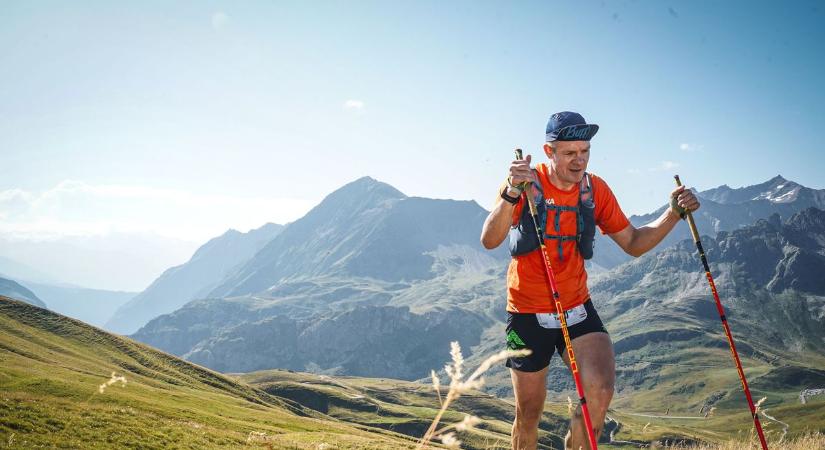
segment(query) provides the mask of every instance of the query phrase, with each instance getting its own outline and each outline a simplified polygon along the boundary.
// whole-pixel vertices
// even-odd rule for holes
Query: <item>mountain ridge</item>
[[[263,246],[283,230],[284,226],[270,223],[244,233],[231,229],[220,236],[214,238],[198,248],[186,263],[167,269],[143,291],[118,309],[105,324],[105,328],[127,335],[137,330],[149,320],[161,314],[171,312],[193,299],[203,296],[238,265],[249,259]]]

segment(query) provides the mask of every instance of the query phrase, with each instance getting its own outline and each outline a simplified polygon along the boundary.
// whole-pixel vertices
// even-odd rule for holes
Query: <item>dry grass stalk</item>
[[[117,376],[115,371],[111,373],[111,378],[99,386],[98,390],[100,394],[104,393],[106,388],[120,381],[122,386],[125,386],[127,382],[125,376]]]
[[[482,388],[485,380],[481,375],[495,364],[509,358],[529,355],[531,351],[526,349],[520,350],[505,350],[491,356],[481,363],[477,369],[467,378],[463,380],[464,359],[458,342],[451,342],[451,353],[452,362],[445,365],[444,370],[450,378],[449,390],[443,400],[440,394],[440,382],[434,371],[431,372],[434,388],[438,393],[441,406],[427,431],[418,444],[417,449],[426,448],[433,439],[438,439],[446,446],[450,448],[460,448],[461,443],[450,430],[467,431],[479,423],[482,419],[472,416],[466,416],[462,422],[437,429],[438,425],[451,402],[470,390]]]
[[[755,412],[758,413],[759,413],[761,405],[768,398],[766,397],[762,397],[755,405]]]
[[[771,450],[804,450],[825,449],[825,434],[817,432],[798,436],[797,438],[785,441],[770,442],[768,445]],[[749,440],[747,443],[740,440],[732,440],[724,443],[707,443],[693,446],[681,445],[668,446],[667,449],[691,450],[758,450],[762,448],[757,440]]]

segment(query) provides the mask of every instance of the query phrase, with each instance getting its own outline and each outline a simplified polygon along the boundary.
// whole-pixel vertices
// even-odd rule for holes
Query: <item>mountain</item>
[[[106,323],[106,328],[124,334],[132,333],[152,318],[175,310],[190,300],[203,297],[211,290],[238,265],[248,260],[265,245],[282,231],[284,227],[277,224],[270,223],[245,233],[234,230],[230,230],[218,237],[212,239],[198,249],[186,263],[167,270],[146,289],[116,311]]]
[[[779,175],[761,184],[739,188],[731,188],[726,185],[696,193],[701,202],[701,208],[693,215],[699,232],[714,236],[721,231],[730,231],[752,224],[756,221],[777,214],[786,219],[798,212],[810,207],[825,209],[825,189],[819,190],[811,189],[785,179]],[[610,269],[632,259],[615,245],[609,237],[596,233],[596,247],[593,262],[601,267]],[[672,246],[682,240],[690,238],[689,230],[684,227],[673,231],[656,247],[656,251]],[[629,218],[633,226],[641,226],[658,218],[669,206],[663,206],[647,215],[634,215]]]
[[[47,308],[46,304],[36,296],[33,292],[16,282],[5,278],[0,278],[0,295],[16,299],[43,308]]]
[[[777,176],[763,183],[751,186],[735,189],[725,185],[702,192],[702,197],[722,204],[738,204],[753,201],[765,200],[774,204],[798,204],[800,208],[815,207],[821,209],[825,208],[825,190],[817,190],[811,189],[777,175]]]
[[[332,193],[304,217],[292,223],[212,293],[208,299],[194,301],[169,314],[155,318],[132,337],[212,368],[225,371],[250,371],[276,367],[367,376],[387,376],[409,380],[420,378],[442,364],[428,349],[449,347],[450,340],[457,340],[467,348],[480,344],[484,330],[500,321],[503,287],[500,283],[509,258],[504,247],[490,253],[480,245],[479,234],[487,212],[476,203],[408,197],[385,183],[364,177]],[[376,354],[376,364],[362,364],[365,351]]]
[[[138,293],[132,292],[112,291],[79,287],[70,285],[41,283],[21,280],[21,283],[28,287],[49,305],[49,309],[61,314],[77,319],[95,326],[102,327],[110,319],[117,309],[133,298]]]
[[[591,293],[612,337],[617,358],[619,395],[615,404],[620,407],[678,407],[687,410],[707,410],[711,407],[746,408],[710,291],[692,241],[683,241],[656,254],[649,254],[593,278]],[[825,338],[825,244],[825,211],[810,207],[782,222],[777,214],[740,229],[702,238],[704,248],[755,398],[768,396],[767,406],[795,403],[800,390],[825,385],[825,354],[822,346]]]
[[[365,278],[314,278],[284,282],[264,294],[226,299],[206,299],[193,301],[174,312],[154,319],[131,337],[216,370],[238,372],[266,369],[273,367],[321,373],[388,377],[411,380],[426,376],[432,368],[441,368],[451,341],[459,341],[464,348],[473,348],[481,343],[486,329],[500,324],[503,267],[499,261],[490,258],[490,268],[484,271],[444,269],[432,279],[408,283],[397,283]],[[455,251],[435,255],[440,268],[442,263],[460,264]],[[476,260],[468,258],[468,264],[479,264]]]
[[[477,237],[487,212],[453,201],[452,209],[468,208],[471,214],[443,214],[444,201],[410,198],[375,180],[361,179],[330,195],[320,206],[289,226],[207,298],[188,303],[177,311],[155,318],[132,337],[212,368],[232,372],[278,367],[331,375],[391,376],[411,380],[424,378],[443,355],[432,355],[456,339],[474,354],[489,354],[501,349],[507,254],[482,250]],[[671,407],[687,414],[717,406],[721,412],[741,410],[738,382],[693,243],[689,240],[591,276],[591,292],[615,344],[618,364],[617,405],[637,411]],[[770,408],[790,408],[801,389],[825,386],[825,355],[820,348],[825,336],[822,313],[825,301],[820,274],[824,271],[822,243],[824,235],[822,211],[811,207],[782,220],[778,214],[744,227],[703,238],[755,395],[767,395]],[[562,397],[572,390],[572,379],[556,357],[551,368],[549,390]],[[489,370],[487,392],[512,396],[508,373],[502,366]],[[440,228],[428,228],[403,212],[407,203],[420,207],[419,216],[441,218]],[[396,250],[395,244],[417,227],[432,238],[431,244],[412,237]],[[391,265],[387,254],[410,263],[412,276]],[[380,262],[363,266],[358,258],[366,254]],[[681,222],[675,232],[687,233],[687,226]],[[221,288],[230,298],[217,298]],[[328,227],[313,226],[327,220]]]
[[[33,292],[36,296],[44,301],[54,311],[100,327],[110,319],[115,310],[134,297],[136,293],[86,288],[67,283],[23,264],[0,256],[0,276],[15,281]]]
[[[333,192],[303,217],[291,224],[249,261],[209,294],[210,297],[230,297],[263,292],[285,280],[322,276],[365,277],[385,281],[415,281],[434,277],[432,268],[435,258],[427,253],[441,246],[458,245],[481,250],[479,243],[480,226],[488,212],[472,201],[438,200],[406,196],[391,186],[368,177],[363,177]],[[503,251],[493,253],[502,258]]]

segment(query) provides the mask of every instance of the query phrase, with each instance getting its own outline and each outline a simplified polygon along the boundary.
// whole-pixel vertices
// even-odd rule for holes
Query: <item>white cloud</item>
[[[297,219],[313,206],[309,200],[277,197],[244,197],[194,193],[181,190],[135,185],[111,184],[92,184],[75,180],[66,180],[49,189],[36,192],[13,189],[0,192],[0,233],[9,237],[32,239],[69,236],[94,236],[117,232],[147,232],[190,241],[201,241],[221,234],[229,228],[245,231],[262,225],[267,222],[285,223]]]
[[[230,19],[228,15],[221,11],[212,14],[211,21],[212,25],[215,30],[221,30],[226,26]]]
[[[344,103],[343,108],[346,110],[358,112],[363,112],[365,105],[363,101],[354,99],[349,99]]]
[[[666,160],[661,162],[659,166],[647,169],[648,171],[653,172],[668,171],[680,167],[680,164],[675,162]]]
[[[679,147],[681,151],[692,152],[699,151],[703,149],[704,147],[705,146],[701,145],[686,143],[681,143]]]

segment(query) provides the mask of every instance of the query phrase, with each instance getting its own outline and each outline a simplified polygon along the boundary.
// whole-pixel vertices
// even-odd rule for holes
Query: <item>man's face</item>
[[[553,149],[547,143],[544,147],[548,157],[553,161],[556,175],[565,183],[578,183],[581,181],[588,164],[590,153],[590,141],[556,141]]]

